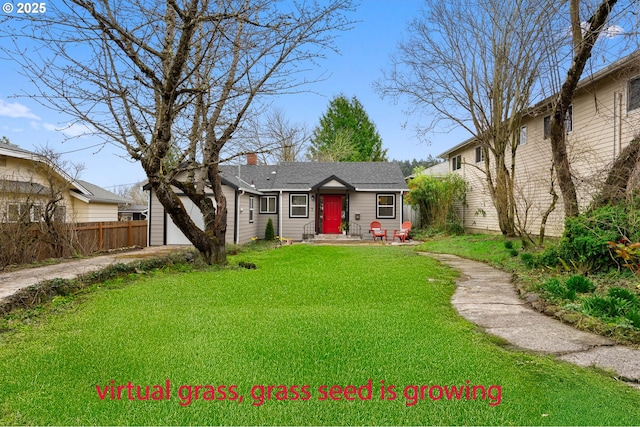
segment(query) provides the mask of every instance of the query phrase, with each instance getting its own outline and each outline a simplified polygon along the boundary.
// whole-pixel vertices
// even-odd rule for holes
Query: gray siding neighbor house
[[[245,243],[254,238],[263,239],[267,223],[270,217],[277,236],[296,241],[307,239],[319,234],[339,234],[347,225],[351,234],[361,234],[364,239],[372,239],[368,232],[370,223],[375,220],[380,222],[382,227],[390,230],[399,229],[403,221],[403,198],[408,189],[401,170],[397,163],[375,162],[345,163],[293,162],[274,165],[261,165],[251,164],[220,167],[228,209],[228,220],[226,238],[228,243]],[[189,244],[188,240],[173,223],[150,189],[149,220],[149,245],[180,244]],[[197,225],[203,227],[200,211],[183,195],[182,200]]]

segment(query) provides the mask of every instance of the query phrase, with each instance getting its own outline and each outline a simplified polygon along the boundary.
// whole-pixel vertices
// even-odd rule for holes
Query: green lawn
[[[504,350],[456,313],[450,304],[455,273],[404,247],[319,247],[296,245],[265,252],[241,254],[237,259],[255,263],[259,268],[151,275],[129,284],[101,287],[61,312],[48,315],[14,333],[0,335],[0,422],[4,424],[208,425],[212,424],[273,425],[431,425],[542,425],[640,425],[640,392],[597,372],[557,362],[551,358]],[[128,400],[126,387],[120,400],[111,400],[110,384],[142,386],[143,397],[147,384],[155,400]],[[460,398],[434,400],[454,386],[483,386],[487,395],[466,398],[466,388]],[[426,385],[424,400],[415,400],[412,385]],[[382,380],[385,387],[385,400],[381,399]],[[170,388],[169,400],[165,393],[168,379]],[[262,401],[262,389],[271,399]]]

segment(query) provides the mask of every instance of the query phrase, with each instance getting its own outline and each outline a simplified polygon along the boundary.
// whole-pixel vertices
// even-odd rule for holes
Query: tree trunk
[[[602,188],[590,207],[591,210],[599,208],[606,205],[615,204],[625,199],[627,194],[627,188],[632,175],[637,166],[640,159],[640,139],[634,139],[619,155],[614,162],[609,172]]]
[[[575,90],[584,70],[586,63],[590,57],[594,45],[603,29],[612,7],[616,4],[617,0],[604,0],[593,15],[587,22],[588,26],[582,38],[582,32],[575,29],[580,25],[578,12],[579,0],[573,0],[571,6],[572,28],[574,32],[574,55],[572,64],[563,83],[551,116],[550,127],[551,146],[556,173],[564,204],[565,217],[577,216],[579,212],[577,193],[572,177],[565,138],[565,121],[566,113],[572,101]],[[580,40],[575,39],[580,36]]]

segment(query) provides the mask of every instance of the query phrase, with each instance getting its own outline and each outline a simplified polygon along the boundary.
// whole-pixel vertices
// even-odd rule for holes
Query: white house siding
[[[74,221],[82,223],[85,222],[99,222],[118,221],[118,205],[111,203],[103,203],[95,202],[87,203],[80,200],[74,200],[73,207],[74,205]]]
[[[591,203],[615,158],[640,131],[640,109],[627,112],[627,88],[628,76],[635,77],[634,73],[613,73],[611,77],[601,79],[579,91],[573,100],[573,130],[566,135],[572,172],[577,189],[580,207],[583,211]],[[527,205],[529,209],[527,216],[527,230],[533,234],[539,233],[542,214],[550,205],[552,198],[550,194],[552,155],[549,139],[543,138],[543,123],[548,111],[524,118],[522,125],[527,127],[527,143],[518,147],[516,159],[516,193],[522,220]],[[456,172],[465,178],[470,186],[464,213],[464,224],[469,230],[499,232],[496,212],[486,186],[484,175],[475,167],[475,145],[470,143],[448,154],[450,167],[452,158],[460,153],[463,161],[462,168]],[[545,234],[559,236],[563,230],[563,204],[560,190],[556,181],[555,190],[560,197],[555,210],[548,218]],[[484,209],[486,216],[478,215]]]

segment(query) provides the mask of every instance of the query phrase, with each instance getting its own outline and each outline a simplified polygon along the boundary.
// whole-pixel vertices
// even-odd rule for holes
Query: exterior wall
[[[244,243],[249,242],[253,237],[264,238],[264,228],[262,231],[262,236],[260,236],[259,221],[259,195],[246,194],[240,195],[238,199],[240,212],[239,215],[239,226],[238,243]],[[227,233],[235,227],[235,222],[231,219],[236,217],[230,214],[228,217],[228,229]],[[254,204],[253,221],[250,221],[250,216],[249,209],[251,196],[254,200]],[[225,195],[227,192],[225,187],[225,189]]]
[[[169,217],[165,215],[164,208],[151,188],[150,192],[149,215],[149,246],[156,246],[173,243],[166,240],[167,227],[175,227]],[[240,226],[239,233],[239,243],[245,243],[250,241],[252,237],[258,236],[259,223],[258,218],[258,204],[259,196],[255,195],[255,202],[254,223],[249,223],[249,200],[250,194],[238,195],[239,210],[239,222]],[[237,231],[235,227],[236,213],[236,196],[234,188],[223,186],[223,190],[227,201],[227,227],[225,241],[229,244],[235,243],[234,239]],[[189,199],[185,196],[179,196],[187,204]],[[264,236],[264,229],[262,233]]]
[[[164,209],[152,188],[148,191],[150,195],[149,200],[149,213],[148,217],[149,225],[149,246],[160,246],[165,244],[165,218]]]
[[[635,72],[613,73],[609,78],[604,78],[578,92],[573,101],[573,129],[567,135],[567,142],[574,181],[577,188],[580,207],[584,209],[591,203],[615,158],[640,131],[640,109],[627,112],[627,87],[628,77],[636,77]],[[516,195],[521,221],[526,223],[526,229],[533,234],[539,234],[542,215],[550,205],[552,198],[549,192],[552,180],[552,155],[549,139],[544,139],[543,129],[544,117],[549,114],[545,112],[524,118],[522,125],[527,127],[527,142],[517,148],[516,163]],[[475,145],[470,143],[448,154],[450,170],[453,156],[462,155],[462,168],[454,172],[463,176],[470,186],[467,198],[467,205],[462,211],[465,228],[474,231],[499,232],[496,212],[486,185],[484,173],[475,166]],[[563,204],[559,186],[555,183],[555,191],[560,196],[555,209],[548,218],[545,233],[552,236],[561,236],[564,226]],[[485,167],[483,163],[477,166]]]
[[[74,200],[73,206],[74,216],[74,222],[95,222],[118,221],[118,207],[116,204],[98,203],[86,203],[79,200]]]
[[[44,175],[36,170],[32,161],[19,158],[9,157],[3,157],[3,161],[0,164],[0,179],[5,180],[34,183],[49,188],[50,184]],[[69,191],[65,191],[64,199],[60,204],[66,207],[66,222],[82,222],[78,218],[76,211],[77,203],[83,203],[78,200],[70,196]],[[9,200],[5,194],[0,199],[0,216],[6,212],[6,202],[17,202],[26,197],[30,195],[21,195],[17,194],[13,196]],[[117,221],[117,205],[115,205],[115,216],[99,221]],[[40,200],[44,203],[46,197],[34,195],[32,199],[36,201]]]
[[[365,239],[373,239],[372,235],[369,232],[371,221],[379,221],[382,229],[387,229],[387,234],[389,241],[393,236],[393,230],[400,229],[403,221],[402,208],[402,193],[379,191],[377,192],[362,192],[350,193],[349,200],[349,220],[358,224],[361,226],[362,236]],[[380,194],[395,194],[395,218],[391,219],[387,218],[377,218],[377,196]],[[356,220],[356,214],[359,214],[360,219]]]
[[[281,237],[296,240],[302,240],[304,232],[305,225],[311,222],[314,222],[316,218],[316,206],[317,196],[314,195],[314,199],[312,202],[310,193],[302,191],[298,191],[294,192],[283,192],[282,199],[282,209],[279,211],[282,216],[282,232]],[[308,197],[308,210],[307,212],[308,216],[304,218],[295,218],[290,217],[290,194],[306,194]]]

